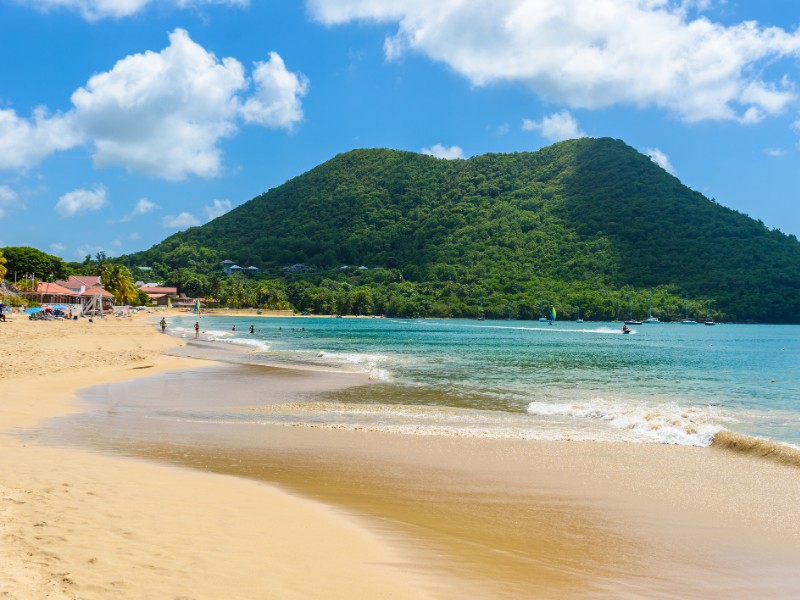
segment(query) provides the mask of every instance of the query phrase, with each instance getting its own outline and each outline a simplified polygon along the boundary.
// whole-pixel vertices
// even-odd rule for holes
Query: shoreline
[[[2,530],[0,589],[23,582],[16,598],[170,597],[168,593],[206,598],[317,597],[347,597],[447,598],[598,597],[676,595],[683,597],[787,597],[800,591],[792,568],[800,558],[800,520],[793,500],[800,492],[796,469],[719,449],[580,442],[530,442],[457,438],[418,438],[370,432],[272,426],[264,429],[236,430],[237,444],[128,440],[139,460],[63,446],[44,446],[5,429],[0,437],[0,508],[10,524]],[[205,368],[197,369],[198,361],[163,356],[161,346],[186,343],[148,327],[136,356],[100,370],[91,366],[104,326],[88,330],[90,345],[81,356],[86,365],[48,372],[44,377],[0,378],[0,397],[25,396],[3,405],[3,423],[27,428],[77,405],[70,391],[95,383],[103,385],[142,374],[123,386],[142,396],[143,387],[171,379],[203,386]],[[281,368],[259,382],[271,394],[297,392],[298,375]],[[333,374],[322,373],[316,389],[328,389]],[[182,400],[198,401],[192,390],[178,386]],[[325,541],[323,554],[308,554]],[[333,554],[336,567],[322,568]],[[214,575],[197,582],[199,573]]]
[[[205,598],[368,597],[415,598],[440,597],[439,591],[457,588],[412,563],[406,555],[356,517],[263,483],[68,447],[42,445],[34,440],[36,428],[45,419],[85,409],[74,391],[93,385],[108,385],[150,374],[174,372],[206,363],[164,355],[164,350],[183,344],[179,339],[158,333],[148,314],[131,317],[71,322],[33,322],[18,317],[0,325],[0,346],[6,358],[0,376],[0,585],[4,599],[78,599]]]

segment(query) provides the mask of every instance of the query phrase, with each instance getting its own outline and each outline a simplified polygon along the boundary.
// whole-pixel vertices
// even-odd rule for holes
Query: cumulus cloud
[[[764,150],[765,154],[772,157],[776,157],[776,158],[785,156],[786,152],[785,150],[778,148],[768,148]]]
[[[192,214],[184,211],[177,215],[171,216],[165,216],[161,221],[162,228],[177,229],[183,229],[194,226],[200,225],[200,221]]]
[[[108,71],[96,74],[72,94],[73,109],[66,114],[50,115],[42,108],[36,110],[31,119],[20,118],[13,110],[0,110],[0,169],[24,169],[34,165],[55,151],[68,149],[89,141],[95,166],[101,168],[116,166],[168,180],[181,180],[190,176],[213,177],[222,171],[221,140],[237,133],[240,122],[276,128],[291,128],[303,118],[301,99],[307,92],[308,82],[303,75],[290,72],[279,55],[271,52],[269,62],[256,64],[251,83],[240,62],[233,58],[220,59],[193,41],[185,30],[177,29],[169,35],[169,45],[159,52],[148,51],[123,57]]]
[[[304,118],[300,99],[308,93],[309,82],[304,75],[288,71],[282,58],[276,52],[270,52],[268,62],[256,62],[252,77],[255,84],[255,94],[246,100],[241,108],[241,114],[245,122],[276,128],[291,128]]]
[[[775,81],[764,80],[767,63],[772,73],[780,70],[780,59],[800,57],[800,31],[789,32],[778,27],[762,27],[752,21],[729,25],[718,23],[700,13],[710,5],[707,1],[631,0],[505,0],[490,3],[479,0],[308,0],[309,11],[315,19],[330,26],[359,20],[398,24],[396,33],[386,40],[383,48],[389,60],[413,51],[445,64],[478,87],[501,82],[522,82],[543,99],[576,108],[598,108],[622,104],[665,108],[685,120],[728,119],[752,123],[785,110],[797,98],[792,82],[784,76]]]
[[[208,221],[212,220],[230,211],[232,207],[231,201],[226,199],[224,200],[214,199],[211,205],[206,205],[203,209],[204,212]]]
[[[540,121],[535,121],[528,119],[523,119],[522,129],[525,131],[539,131],[543,137],[550,141],[556,142],[571,139],[586,137],[586,135],[580,128],[577,121],[569,111],[563,111],[543,117]]]
[[[59,255],[63,253],[66,248],[64,244],[59,242],[49,244],[49,248],[55,255]]]
[[[650,159],[669,173],[674,175],[676,172],[668,157],[664,152],[657,148],[646,149],[645,153]]]
[[[114,18],[118,19],[134,15],[149,6],[156,4],[155,0],[15,0],[19,3],[38,10],[47,11],[58,9],[70,10],[79,13],[85,20],[94,21],[106,18]],[[237,6],[245,6],[249,5],[249,0],[173,0],[165,4],[171,4],[178,8],[186,8],[208,4],[219,4]]]
[[[463,149],[456,145],[447,147],[440,144],[436,144],[429,148],[422,148],[420,153],[427,155],[433,156],[437,158],[448,159],[460,159],[464,157]]]
[[[59,199],[56,205],[56,211],[64,217],[70,217],[98,210],[107,203],[108,195],[107,189],[100,184],[92,189],[78,189],[63,195]]]
[[[239,61],[229,59],[217,60],[215,56],[191,40],[186,30],[177,29],[170,36],[170,45],[160,53],[148,52],[129,56],[121,60],[109,71],[94,76],[72,95],[76,120],[95,144],[94,163],[99,167],[119,166],[172,180],[180,180],[188,175],[213,176],[219,172],[221,164],[217,141],[236,132],[234,119],[237,109],[236,93],[246,85],[243,70]]]
[[[75,128],[71,114],[50,116],[45,108],[38,107],[29,120],[18,116],[13,109],[0,109],[0,170],[9,169],[23,169],[37,163],[55,151],[69,149],[83,142],[83,135]]]

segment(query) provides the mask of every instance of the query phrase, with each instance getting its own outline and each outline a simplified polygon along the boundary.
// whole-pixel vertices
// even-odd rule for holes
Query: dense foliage
[[[543,307],[555,306],[564,318],[610,319],[646,316],[650,311],[664,319],[681,318],[686,312],[703,319],[709,309],[716,318],[770,322],[800,322],[800,242],[688,189],[646,157],[616,139],[583,139],[559,143],[534,153],[494,154],[453,161],[391,150],[358,150],[343,154],[204,225],[174,235],[149,250],[122,258],[132,269],[147,264],[160,277],[197,295],[236,298],[231,305],[286,306],[317,313],[335,313],[507,318],[538,318]],[[225,259],[262,270],[255,278],[222,276],[220,262]],[[286,266],[302,263],[311,271],[285,272]]]
[[[62,259],[31,247],[6,247],[2,249],[2,254],[6,260],[5,267],[7,272],[6,276],[12,281],[33,277],[37,280],[52,281],[68,277],[69,269]]]

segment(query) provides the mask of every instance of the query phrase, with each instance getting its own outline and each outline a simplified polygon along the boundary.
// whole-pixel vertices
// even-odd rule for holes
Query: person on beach
[[[164,317],[161,318],[160,324],[162,332],[163,333],[165,333],[166,325],[167,325],[166,321]]]
[[[194,326],[195,332],[195,338],[197,339],[199,336],[199,328],[200,330],[199,322],[195,322]]]
[[[254,325],[251,325],[250,328],[250,334],[254,334]]]

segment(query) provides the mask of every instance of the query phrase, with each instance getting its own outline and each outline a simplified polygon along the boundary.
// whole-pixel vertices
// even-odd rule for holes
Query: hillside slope
[[[504,303],[523,293],[549,303],[575,305],[574,292],[606,289],[638,291],[638,307],[646,290],[660,288],[659,302],[669,302],[673,314],[680,297],[703,298],[730,319],[770,322],[800,322],[800,242],[722,206],[689,189],[646,157],[618,140],[587,138],[562,142],[533,153],[492,154],[452,161],[392,150],[357,150],[342,154],[208,223],[174,235],[150,250],[123,258],[129,264],[157,264],[163,270],[189,266],[209,272],[218,269],[218,260],[231,257],[244,266],[256,265],[272,276],[281,276],[281,267],[303,262],[321,273],[349,264],[398,270],[404,280],[433,286],[454,283],[480,287],[482,296],[502,295]]]

